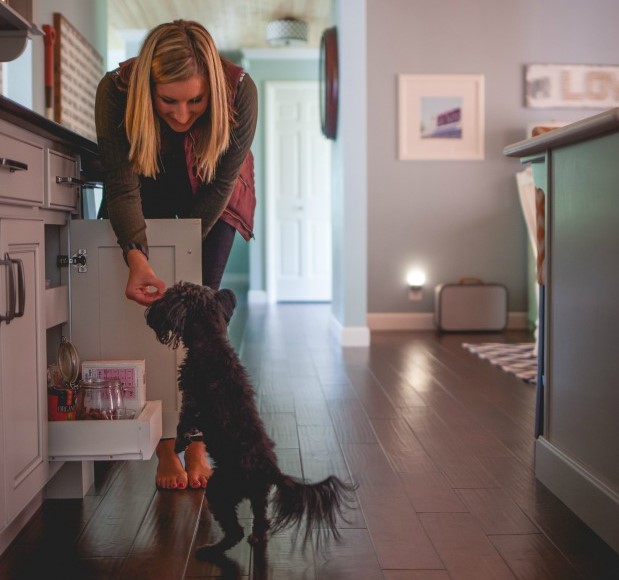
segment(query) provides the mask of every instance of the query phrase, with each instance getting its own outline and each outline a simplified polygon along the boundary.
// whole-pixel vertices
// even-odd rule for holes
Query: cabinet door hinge
[[[70,265],[77,267],[79,273],[84,273],[88,271],[87,264],[87,249],[78,249],[77,253],[70,257],[67,255],[57,255],[57,267],[67,267]]]

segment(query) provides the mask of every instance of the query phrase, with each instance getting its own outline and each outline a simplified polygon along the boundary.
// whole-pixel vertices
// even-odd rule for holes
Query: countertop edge
[[[607,133],[619,130],[619,108],[613,108],[598,114],[529,139],[523,140],[507,146],[503,150],[503,155],[510,157],[523,157],[543,152],[549,149],[570,144]]]
[[[98,145],[93,141],[55,122],[50,120],[27,108],[5,97],[0,96],[0,119],[5,120],[39,135],[67,145],[74,149],[79,153],[94,158],[98,157]]]

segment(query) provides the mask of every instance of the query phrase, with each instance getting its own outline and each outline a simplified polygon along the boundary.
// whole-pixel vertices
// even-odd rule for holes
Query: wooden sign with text
[[[525,94],[527,107],[536,108],[592,108],[607,109],[619,106],[619,66],[567,65],[527,65],[525,72],[526,90]]]
[[[96,135],[94,116],[94,109],[96,89],[103,74],[103,58],[80,32],[63,16],[58,13],[54,13],[54,26],[56,33],[54,48],[54,120],[75,132],[95,141]]]

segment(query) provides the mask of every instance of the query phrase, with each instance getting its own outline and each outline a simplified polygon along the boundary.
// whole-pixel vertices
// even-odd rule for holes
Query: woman
[[[252,191],[240,192],[235,185],[254,136],[257,118],[257,92],[254,82],[240,68],[221,58],[210,35],[205,28],[196,22],[179,20],[157,26],[147,36],[138,56],[103,77],[97,91],[95,113],[99,148],[104,169],[104,195],[100,217],[109,217],[129,269],[125,295],[145,307],[160,298],[166,287],[149,263],[145,218],[200,217],[202,225],[202,283],[218,289],[236,231],[250,239],[255,201]],[[204,442],[193,442],[185,452],[185,466],[174,452],[175,425],[166,425],[164,420],[163,437],[157,447],[158,464],[156,482],[161,489],[204,488],[211,471]]]

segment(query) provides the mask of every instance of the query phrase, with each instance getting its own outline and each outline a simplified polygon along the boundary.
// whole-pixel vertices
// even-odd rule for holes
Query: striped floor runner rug
[[[534,343],[482,343],[478,344],[468,343],[462,343],[463,347],[483,359],[487,360],[491,363],[529,383],[536,383],[537,365],[537,354]]]

